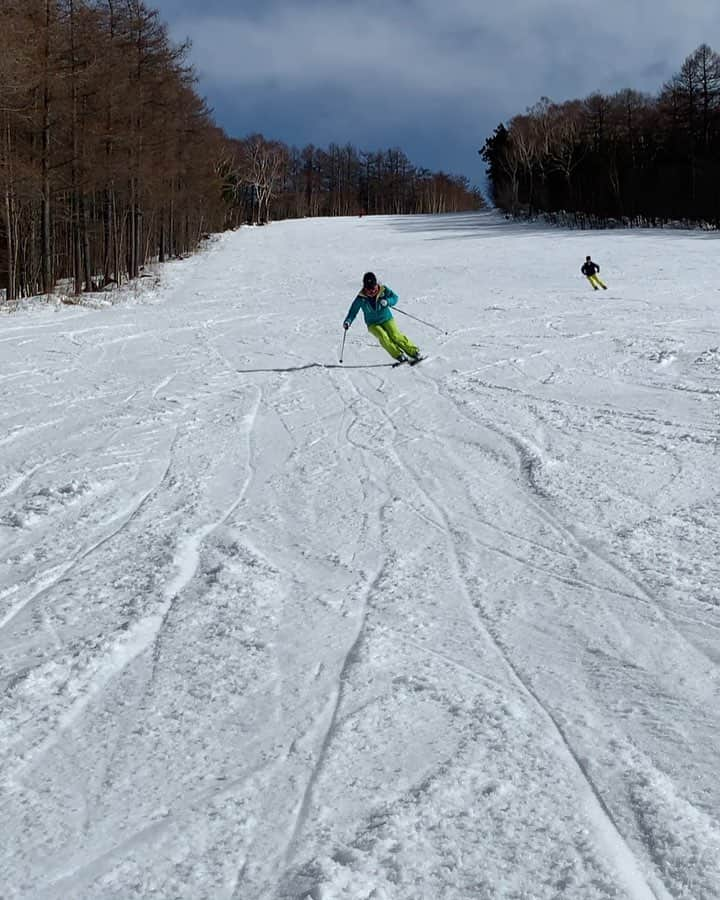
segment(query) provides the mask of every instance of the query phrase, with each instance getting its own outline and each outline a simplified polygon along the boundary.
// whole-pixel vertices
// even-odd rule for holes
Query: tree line
[[[71,279],[75,293],[137,276],[149,255],[161,259],[190,250],[203,232],[223,225],[225,214],[212,161],[223,139],[202,99],[195,93],[193,75],[185,61],[187,47],[172,45],[157,13],[135,0],[0,0],[0,273],[8,298],[52,291],[59,279]]]
[[[0,289],[8,299],[53,291],[59,282],[68,282],[73,293],[98,289],[137,277],[146,263],[192,252],[204,235],[248,222],[263,223],[273,218],[372,213],[446,212],[479,207],[483,198],[461,177],[414,168],[401,150],[362,152],[350,146],[297,149],[254,133],[241,140],[230,138],[217,126],[203,98],[198,95],[186,44],[173,44],[157,12],[139,0],[0,0]]]
[[[227,154],[220,166],[224,181],[224,194],[231,205],[235,222],[251,221],[263,223],[271,219],[372,214],[411,214],[455,212],[482,208],[484,201],[478,188],[471,187],[467,178],[415,167],[402,150],[396,148],[371,152],[359,150],[350,144],[343,146],[331,144],[326,150],[309,145],[301,149],[255,135],[240,141],[228,141]]]
[[[581,224],[607,224],[611,219],[624,224],[662,224],[672,221],[720,225],[720,56],[704,43],[685,60],[679,72],[669,79],[655,96],[628,89],[606,96],[597,92],[582,100],[554,103],[543,97],[536,105],[497,128],[479,152],[486,162],[492,200],[500,208],[515,215],[545,214],[552,219],[568,213]]]

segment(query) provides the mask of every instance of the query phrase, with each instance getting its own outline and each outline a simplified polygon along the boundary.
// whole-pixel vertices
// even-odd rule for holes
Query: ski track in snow
[[[120,511],[113,519],[120,519],[120,525],[112,525],[110,532],[83,550],[56,571],[41,573],[38,579],[39,585],[26,597],[17,602],[0,621],[0,631],[10,624],[17,615],[42,595],[61,581],[77,564],[103,545],[117,536],[133,519],[144,505],[150,496],[155,493],[157,487],[151,489],[135,500],[131,502],[129,510]],[[164,481],[168,471],[167,467],[159,482],[158,486]]]
[[[445,510],[435,502],[421,486],[417,474],[411,473],[420,493],[442,523],[453,571],[453,579],[460,587],[461,592],[479,628],[488,638],[500,658],[502,666],[508,670],[520,691],[533,699],[555,733],[569,757],[569,766],[576,766],[579,774],[584,781],[586,790],[583,802],[595,827],[599,842],[604,845],[609,858],[616,862],[618,874],[629,896],[639,898],[668,897],[663,887],[658,887],[659,894],[649,886],[632,851],[625,841],[610,811],[606,805],[586,767],[581,762],[559,723],[509,657],[507,652],[487,628],[486,624],[474,603],[463,574],[452,529]],[[517,439],[509,438],[509,442],[518,452],[522,469],[532,493],[546,499],[546,495],[536,483],[533,473],[534,457]],[[396,463],[410,472],[410,467],[403,464],[400,457],[396,455]]]
[[[644,600],[652,607],[654,613],[672,627],[672,623],[657,606],[652,591],[639,579],[626,571],[598,546],[594,546],[591,542],[582,539],[573,528],[563,523],[551,507],[547,509],[540,505],[539,511],[546,519],[552,528],[558,531],[567,540],[569,545],[578,549],[582,556],[591,556],[597,559],[601,565],[617,573],[621,581],[627,583],[631,590],[626,592],[615,586],[607,587],[600,584],[584,582],[578,577],[566,581],[570,584],[586,584],[595,590],[625,597],[636,602]],[[540,503],[546,503],[552,499],[541,485],[539,475],[542,471],[542,462],[538,453],[518,436],[506,433],[489,423],[484,423],[486,427],[495,431],[507,440],[517,453],[521,473],[532,495],[539,498]],[[678,632],[679,639],[687,643],[693,651],[706,655],[703,650],[692,643],[686,636]],[[706,657],[711,664],[716,665],[712,657]]]
[[[710,900],[720,895],[720,791],[717,786],[720,673],[718,533],[719,323],[710,263],[716,242],[688,232],[573,233],[511,224],[487,215],[292,221],[221,236],[194,258],[164,266],[162,278],[108,309],[36,309],[0,318],[0,651],[0,790],[6,839],[0,853],[0,893],[9,898],[225,898],[235,900],[436,900],[668,898]],[[393,368],[359,321],[349,332],[340,365],[341,321],[364,269],[373,267],[400,295],[400,307],[442,327],[444,335],[402,316],[397,321],[429,354],[422,366]],[[590,236],[611,288],[598,299],[575,273]],[[665,273],[654,281],[633,261],[661,256]],[[320,271],[326,284],[320,297],[311,291]]]

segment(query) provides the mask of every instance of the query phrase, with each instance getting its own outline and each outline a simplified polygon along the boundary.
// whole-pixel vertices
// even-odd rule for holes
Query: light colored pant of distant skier
[[[418,348],[398,329],[394,319],[390,319],[384,323],[376,325],[368,325],[368,331],[375,336],[382,346],[393,358],[397,359],[401,357],[403,353],[411,357],[417,356],[419,352]]]
[[[598,285],[604,289],[606,289],[606,285],[602,282],[597,274],[593,274],[592,276],[587,276],[588,280],[596,291],[598,289]]]

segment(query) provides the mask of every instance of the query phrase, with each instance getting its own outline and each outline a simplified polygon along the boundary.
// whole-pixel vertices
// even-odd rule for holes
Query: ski
[[[427,358],[424,356],[419,356],[415,358],[406,358],[399,360],[392,364],[391,363],[392,367],[398,367],[404,364],[409,364],[407,365],[413,366]]]
[[[325,363],[313,362],[310,363],[284,367],[253,368],[245,369],[236,369],[237,372],[243,374],[266,373],[291,373],[304,371],[316,368],[321,369],[363,369],[393,367],[400,363],[367,363],[357,364]]]

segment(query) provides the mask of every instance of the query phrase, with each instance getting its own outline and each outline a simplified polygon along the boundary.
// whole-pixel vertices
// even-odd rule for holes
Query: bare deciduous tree
[[[492,193],[498,205],[509,210],[571,211],[580,223],[616,218],[626,221],[702,220],[720,224],[720,58],[707,45],[701,45],[654,97],[628,89],[608,97],[597,92],[584,99],[555,104],[544,98],[534,107],[499,127],[480,152],[488,163]]]

